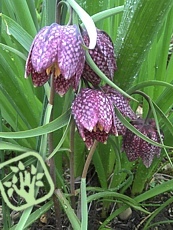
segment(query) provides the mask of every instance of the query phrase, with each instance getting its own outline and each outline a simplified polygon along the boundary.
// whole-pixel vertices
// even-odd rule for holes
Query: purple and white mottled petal
[[[106,133],[110,133],[109,132],[112,126],[112,122],[113,116],[111,104],[109,100],[105,95],[103,92],[99,91],[97,91],[97,95],[99,104],[98,105],[99,113],[98,122]]]
[[[87,129],[84,129],[85,141],[85,143],[88,149],[90,150],[94,142],[94,138],[92,134],[91,135],[91,131],[90,133]]]
[[[72,114],[74,115],[74,119],[81,125],[86,129],[91,132],[96,125],[98,121],[98,103],[96,95],[94,90],[88,89],[82,89],[80,93],[77,96],[75,100],[72,104]]]
[[[61,26],[55,23],[52,24],[52,25],[45,27],[40,31],[34,40],[31,57],[32,62],[33,66],[36,72],[41,72],[45,70],[49,67],[54,63],[57,62],[57,58],[58,46],[59,43]]]
[[[137,118],[137,116],[131,108],[129,104],[129,100],[125,98],[122,94],[117,91],[110,86],[108,85],[102,87],[103,91],[105,92],[107,96],[113,103],[118,109],[122,114],[124,116],[128,117],[133,120]]]
[[[26,74],[25,78],[26,77],[31,74],[32,81],[35,87],[41,86],[43,85],[49,80],[50,76],[48,75],[47,75],[46,71],[40,72],[42,73],[37,73],[34,69],[31,62],[31,58],[28,58],[28,59],[26,67]]]
[[[33,49],[35,42],[38,38],[40,35],[41,34],[46,30],[47,30],[48,26],[47,26],[43,28],[42,28],[35,37],[32,42],[28,56],[26,61],[25,70],[25,77],[26,77],[32,73],[33,66],[32,64],[31,57]]]
[[[98,30],[97,34],[98,38],[97,39],[98,43],[97,43],[100,50],[100,52],[104,55],[102,55],[104,59],[104,63],[102,63],[102,65],[106,64],[105,71],[105,75],[107,75],[112,81],[114,74],[114,73],[117,68],[115,60],[114,47],[113,43],[110,37],[104,31],[100,30]]]
[[[131,131],[127,130],[126,133],[126,134],[123,138],[123,151],[124,149],[126,153],[129,160],[130,161],[135,161],[139,156],[140,147],[141,143],[140,145],[140,140],[138,136],[134,136],[134,135]]]
[[[112,80],[114,75],[115,70],[117,69],[116,64],[114,51],[114,47],[112,42],[109,36],[103,31],[97,29],[97,41],[96,46],[93,50],[89,50],[89,54],[90,54],[92,58],[95,63],[100,69],[108,78]],[[87,80],[93,84],[95,86],[97,86],[101,81],[100,77],[91,69],[87,63],[85,63],[85,65],[83,73],[83,78]],[[88,46],[89,42],[89,38],[87,32],[85,31],[82,32],[83,39],[86,45]]]
[[[148,143],[144,141],[143,140],[142,152],[141,150],[141,155],[140,155],[144,164],[147,168],[150,167],[151,164],[156,154],[157,157],[161,156],[160,155],[161,149],[158,147]],[[144,129],[143,134],[147,136],[151,139],[156,142],[158,142],[159,138],[159,136],[156,130],[153,129],[149,127],[146,128],[150,128],[150,131],[148,135],[147,129]]]
[[[116,136],[121,135],[125,135],[126,131],[126,128],[122,123],[117,117],[115,114],[115,121],[116,133],[113,135],[118,135]]]
[[[93,71],[87,63],[85,63],[84,70],[82,74],[82,77],[88,81],[92,83],[93,86],[98,86],[100,84],[101,80],[99,76]]]
[[[80,76],[81,77],[83,71],[85,60],[85,52],[82,46],[82,39],[80,34],[76,25],[69,25],[71,26],[66,26],[61,28],[60,42],[59,43],[58,52],[57,57],[58,55],[58,63],[61,73],[64,77],[65,79],[69,79],[75,75],[78,80]]]
[[[72,104],[72,113],[74,116],[74,118],[80,134],[84,141],[85,141],[87,148],[90,148],[95,140],[104,143],[106,142],[109,135],[109,134],[113,134],[117,135],[117,131],[115,121],[115,115],[112,103],[106,96],[102,91],[95,89],[82,89],[80,93],[77,96]]]
[[[99,131],[101,130],[97,128],[96,132],[93,131],[91,134],[91,135],[93,138],[94,139],[98,141],[99,142],[105,143],[107,141],[109,134],[103,131]]]
[[[161,148],[151,144],[145,141],[127,129],[126,132],[125,136],[123,138],[123,147],[128,157],[128,159],[132,161],[137,159],[139,157],[141,158],[144,164],[147,168],[150,167],[151,164],[155,156],[159,157],[160,156]],[[148,137],[152,140],[158,143],[160,143],[160,139],[154,122],[151,120],[147,123],[143,120],[139,118],[137,120],[133,121],[132,122],[132,123],[136,129],[137,129],[146,136]],[[163,134],[162,137],[163,139]]]
[[[54,78],[54,84],[55,92],[59,94],[61,96],[63,96],[69,89],[72,84],[72,81],[75,79],[73,78],[69,80],[64,79],[64,78],[60,73],[60,76]]]

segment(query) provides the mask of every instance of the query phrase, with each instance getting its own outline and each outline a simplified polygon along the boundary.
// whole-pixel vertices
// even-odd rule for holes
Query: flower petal
[[[26,66],[26,70],[24,71],[26,71],[25,76],[26,77],[31,74],[32,80],[35,87],[44,85],[48,80],[50,77],[51,76],[47,75],[46,71],[40,72],[42,73],[37,73],[34,69],[31,62],[31,56],[29,55]]]
[[[34,40],[31,57],[33,68],[34,68],[36,72],[41,72],[45,70],[53,64],[57,59],[58,45],[60,37],[61,26],[55,23],[52,24],[52,25],[44,27],[38,34],[35,38]]]
[[[76,25],[70,25],[72,26],[67,26],[61,27],[61,32],[59,44],[58,49],[58,55],[57,60],[58,58],[58,64],[62,75],[63,75],[65,79],[69,79],[75,75],[78,80],[81,75],[83,71],[85,60],[85,52],[83,48],[82,47],[82,39],[80,34]]]
[[[158,146],[155,146],[147,142],[139,137],[129,130],[127,128],[125,136],[123,138],[123,147],[130,161],[136,160],[139,157],[141,157],[144,164],[147,168],[150,167],[151,164],[155,155],[159,158],[161,150]],[[131,122],[134,126],[137,129],[146,136],[150,138],[152,140],[156,142],[160,143],[160,139],[154,122],[153,123],[152,119],[147,122],[139,118]]]
[[[122,114],[122,115],[130,118],[131,119],[136,119],[137,117],[133,110],[131,108],[129,104],[129,100],[125,98],[122,94],[117,91],[110,86],[109,85],[105,85],[107,86],[102,87],[103,91],[105,92],[108,97],[113,103]]]
[[[109,132],[112,126],[113,114],[112,105],[109,100],[104,93],[100,91],[95,91],[97,92],[96,96],[97,94],[99,105],[98,103],[99,114],[98,121],[100,126],[104,128],[103,129],[106,133],[110,133]]]
[[[108,78],[112,80],[114,75],[115,70],[117,69],[115,60],[114,47],[112,42],[109,36],[103,31],[97,29],[97,41],[96,46],[93,50],[89,50],[89,54],[90,54],[93,60],[100,69]],[[100,78],[90,67],[86,62],[85,65],[83,73],[83,77],[90,82],[95,86],[99,84],[101,80],[100,79]],[[83,31],[82,35],[85,43],[88,47],[89,42],[89,38],[87,32],[85,31]]]
[[[75,100],[72,105],[72,114],[74,115],[74,119],[76,120],[77,125],[79,124],[83,126],[86,129],[91,132],[96,125],[98,121],[98,103],[97,98],[95,94],[95,91],[90,89],[82,89],[80,93],[77,96]]]

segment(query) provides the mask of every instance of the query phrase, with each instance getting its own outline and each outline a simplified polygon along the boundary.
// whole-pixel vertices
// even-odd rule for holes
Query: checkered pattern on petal
[[[32,80],[35,87],[41,86],[43,85],[49,80],[50,76],[48,75],[47,75],[46,71],[44,71],[40,73],[36,72],[34,68],[33,67],[31,60],[31,56],[32,50],[31,50],[26,63],[25,72],[25,77],[29,77],[27,76],[31,75]]]
[[[74,77],[69,80],[64,79],[64,78],[60,73],[60,76],[55,78],[54,79],[54,86],[55,92],[59,94],[61,96],[63,96],[69,89],[72,84],[73,80],[74,82]]]
[[[114,133],[112,134],[117,134],[117,132],[115,124],[115,116],[112,103],[111,102],[106,96],[103,92],[95,89],[82,89],[72,104],[72,113],[74,116],[75,121],[77,125],[79,132],[81,136],[85,142],[87,147],[90,148],[95,140],[99,141],[104,143],[107,139],[109,135],[109,134]]]
[[[103,90],[106,94],[109,99],[110,97],[110,99],[117,108],[122,114],[122,115],[130,118],[131,119],[136,119],[137,117],[133,110],[131,108],[129,104],[129,100],[126,98],[120,93],[110,86],[109,85],[105,85],[107,86],[102,87]]]
[[[147,168],[151,166],[154,156],[160,157],[161,148],[160,148],[145,141],[139,137],[129,130],[127,128],[125,136],[123,138],[123,148],[126,153],[129,160],[131,161],[135,160],[140,157]],[[160,143],[160,139],[154,122],[152,121],[154,120],[149,120],[147,124],[143,120],[139,118],[139,119],[136,120],[131,122],[133,126],[146,136],[152,140],[156,142]],[[163,134],[162,137],[163,139]]]
[[[31,57],[33,68],[34,68],[36,72],[42,72],[52,65],[53,63],[57,62],[58,44],[59,44],[60,36],[61,26],[55,23],[52,24],[52,25],[44,27],[38,34],[35,38],[33,44]]]
[[[67,79],[69,79],[74,76],[78,79],[80,78],[83,71],[85,60],[85,52],[82,46],[82,39],[78,29],[76,25],[73,25],[69,26],[61,26],[61,31],[60,40],[58,48],[58,63],[61,73],[67,81]]]
[[[98,122],[103,128],[106,133],[109,133],[111,129],[112,125],[113,116],[112,111],[112,103],[110,101],[105,95],[102,91],[95,91],[97,92],[98,102],[99,104],[98,105],[99,113]]]
[[[108,78],[112,80],[114,75],[114,73],[117,68],[115,60],[114,47],[112,42],[109,36],[103,31],[97,29],[97,39],[96,46],[93,50],[89,50],[89,52],[92,58],[95,63],[100,69]],[[90,82],[95,86],[99,84],[101,80],[100,79],[94,71],[89,67],[87,63],[85,63],[85,65],[83,73],[83,78],[84,78]],[[88,35],[86,31],[85,30],[82,34],[83,39],[86,45],[88,46],[89,44],[89,39]]]
[[[25,77],[31,74],[32,80],[35,86],[41,86],[46,83],[50,77],[50,73],[55,76],[54,83],[55,89],[61,96],[65,94],[70,87],[71,86],[76,91],[78,87],[82,72],[84,67],[85,59],[85,52],[82,46],[82,38],[76,25],[67,26],[63,26],[53,23],[52,25],[42,28],[33,41],[28,57],[26,64],[25,73]]]
[[[96,91],[91,89],[82,89],[80,93],[77,96],[75,100],[72,105],[72,114],[73,114],[77,124],[78,126],[78,123],[84,127],[86,129],[91,132],[96,125],[98,121],[99,111],[98,106],[99,106],[98,102],[98,98],[96,96]]]

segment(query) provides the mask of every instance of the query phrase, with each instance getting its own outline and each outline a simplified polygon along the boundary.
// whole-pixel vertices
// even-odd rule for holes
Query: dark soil
[[[137,210],[132,210],[132,213],[127,220],[122,220],[118,217],[114,218],[104,229],[119,230],[143,230],[144,226],[145,225],[147,220],[149,219],[150,215],[147,215]],[[173,228],[173,223],[170,223],[170,221],[173,221],[173,204],[170,204],[169,206],[164,209],[151,221],[150,225],[154,225],[147,229],[156,230],[172,230]],[[97,204],[93,204],[89,212],[89,224],[88,229],[91,230],[98,230],[101,224],[104,220],[101,216],[102,207]],[[38,221],[34,223],[30,229],[31,230],[41,230],[58,229],[56,228],[55,227],[55,217],[52,210],[52,212],[47,214],[47,216],[41,217]],[[150,201],[150,203],[152,202],[156,205],[162,204],[164,202],[169,198],[171,194],[164,194],[164,196],[160,197],[159,196],[154,198],[154,200]],[[73,230],[65,214],[62,217],[62,229],[65,230]],[[151,206],[146,209],[151,212],[153,212],[154,211],[156,207],[152,206]],[[164,223],[162,224],[158,224],[163,221]]]
[[[151,215],[143,213],[138,210],[132,209],[131,215],[125,220],[120,219],[120,217],[115,217],[112,221],[108,223],[104,229],[119,230],[143,230],[145,225],[151,216]],[[171,203],[162,210],[152,219],[150,223],[151,227],[146,228],[152,230],[173,230],[173,204]],[[101,225],[105,220],[102,216],[103,212],[103,207],[101,202],[96,202],[95,200],[89,208],[89,219],[88,230],[98,230]],[[151,200],[147,200],[144,207],[148,212],[152,213],[171,197],[173,196],[172,192],[169,192],[155,197]],[[46,230],[51,229],[55,229],[55,216],[53,210],[47,214],[45,223],[43,216],[41,219],[34,223],[30,230],[39,230],[44,229]],[[62,230],[73,230],[65,214],[62,214]],[[98,181],[96,177],[95,173],[91,172],[91,176],[89,182],[89,186],[98,186]],[[114,203],[107,212],[107,217],[118,208],[116,203]]]
[[[151,216],[151,215],[143,213],[138,210],[132,209],[132,213],[126,220],[122,220],[119,216],[114,218],[111,222],[109,222],[103,230],[109,229],[114,230],[143,230],[145,225]],[[94,201],[88,208],[89,210],[89,218],[88,230],[98,230],[101,225],[107,217],[108,218],[116,209],[118,204],[115,203],[108,209],[106,218],[103,218],[103,206],[101,202]],[[149,226],[152,225],[152,226],[146,229],[157,230],[173,230],[173,203],[171,203],[158,213],[152,220]],[[43,230],[56,229],[56,218],[53,208],[43,215],[28,228],[28,230]],[[171,197],[172,197],[173,193],[169,192],[153,198],[152,200],[147,200],[145,204],[144,208],[151,213],[152,213]],[[87,181],[88,181],[88,186],[99,187],[97,175],[94,170],[91,169],[89,173]],[[66,215],[63,212],[61,218],[62,222],[62,226],[61,230],[73,230],[69,221]],[[20,218],[20,213],[14,214],[13,223],[17,224]],[[0,226],[2,226],[4,221],[0,217]],[[76,183],[76,188],[79,188],[80,182]],[[66,176],[68,177],[67,181],[69,181],[69,174]],[[43,196],[43,194],[41,193],[38,195]],[[39,208],[35,207],[35,210]]]

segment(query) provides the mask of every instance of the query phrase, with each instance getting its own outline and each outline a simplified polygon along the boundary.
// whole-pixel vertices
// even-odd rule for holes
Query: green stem
[[[57,199],[55,194],[52,195],[54,206],[55,211],[56,229],[61,230],[62,228],[61,215],[61,211],[59,201]],[[53,157],[49,159],[50,167],[50,174],[52,179],[54,183],[55,189],[56,187],[56,174],[54,157]],[[52,75],[51,78],[51,88],[49,102],[53,107],[54,104],[54,79]],[[49,154],[51,154],[53,150],[53,133],[50,133],[49,136],[48,140],[49,150]],[[52,108],[50,119],[50,123],[53,119],[53,109]]]
[[[82,174],[82,178],[86,178],[89,166],[91,162],[92,158],[93,155],[97,146],[98,142],[95,140],[93,145],[87,157],[84,167]]]

